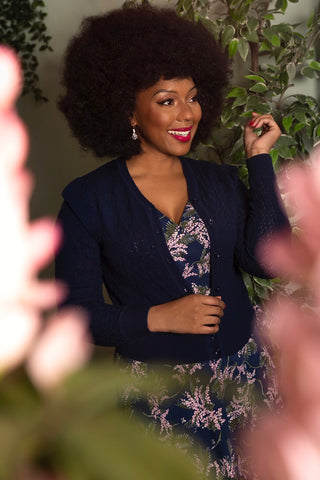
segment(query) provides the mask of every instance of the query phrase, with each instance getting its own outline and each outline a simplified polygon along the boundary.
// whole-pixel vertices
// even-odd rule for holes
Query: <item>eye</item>
[[[193,97],[188,100],[188,102],[193,103],[197,103],[198,101],[198,95],[194,95]]]
[[[172,98],[168,98],[170,99],[167,99],[157,102],[160,106],[161,105],[167,106],[172,105],[174,104],[174,100]]]

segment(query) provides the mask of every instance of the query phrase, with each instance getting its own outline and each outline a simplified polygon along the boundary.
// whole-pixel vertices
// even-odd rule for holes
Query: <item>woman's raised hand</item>
[[[249,158],[255,155],[266,153],[269,153],[271,149],[281,135],[281,130],[271,115],[260,115],[253,112],[253,117],[244,129],[244,142],[246,157]],[[256,132],[257,129],[261,129],[261,133]]]
[[[197,294],[194,294],[163,304],[151,307],[148,314],[148,327],[151,332],[166,332],[186,334],[213,334],[218,332],[221,319],[224,313],[225,303],[218,297]]]

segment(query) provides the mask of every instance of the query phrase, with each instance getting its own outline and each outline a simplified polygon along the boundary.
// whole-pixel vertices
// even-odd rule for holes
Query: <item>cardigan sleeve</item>
[[[261,267],[261,263],[257,259],[257,248],[260,244],[260,240],[271,238],[276,232],[289,227],[289,223],[277,189],[276,180],[270,155],[266,154],[262,154],[252,157],[247,160],[250,187],[248,191],[243,183],[239,180],[237,197],[238,207],[238,216],[237,239],[235,251],[235,260],[238,266],[250,274],[263,278],[269,278],[271,274]],[[261,255],[268,255],[267,251],[259,252],[262,261]]]
[[[103,278],[99,242],[92,233],[67,202],[65,200],[58,216],[58,220],[62,226],[64,234],[64,239],[62,247],[56,257],[56,278],[62,280],[67,286],[69,290],[68,296],[62,305],[71,305],[84,308],[89,313],[89,327],[93,342],[98,345],[109,346],[116,346],[134,340],[148,333],[147,320],[149,306],[143,305],[112,305],[105,303],[102,290]],[[89,215],[88,224],[92,223],[92,215]]]

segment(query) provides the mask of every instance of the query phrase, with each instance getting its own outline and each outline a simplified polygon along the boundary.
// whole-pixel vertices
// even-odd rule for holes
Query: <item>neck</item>
[[[171,156],[163,155],[160,152],[159,155],[151,155],[147,153],[143,153],[132,157],[127,161],[127,165],[130,172],[135,175],[141,175],[145,174],[152,175],[165,175],[169,174],[174,171],[178,168],[180,168],[180,162],[179,158],[175,156]]]

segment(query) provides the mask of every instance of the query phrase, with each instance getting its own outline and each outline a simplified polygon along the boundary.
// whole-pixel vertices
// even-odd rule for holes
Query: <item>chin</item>
[[[183,156],[190,152],[191,146],[191,141],[190,143],[188,142],[187,144],[183,144],[179,146],[177,146],[173,149],[174,148],[170,149],[171,156],[172,155],[179,156]]]

